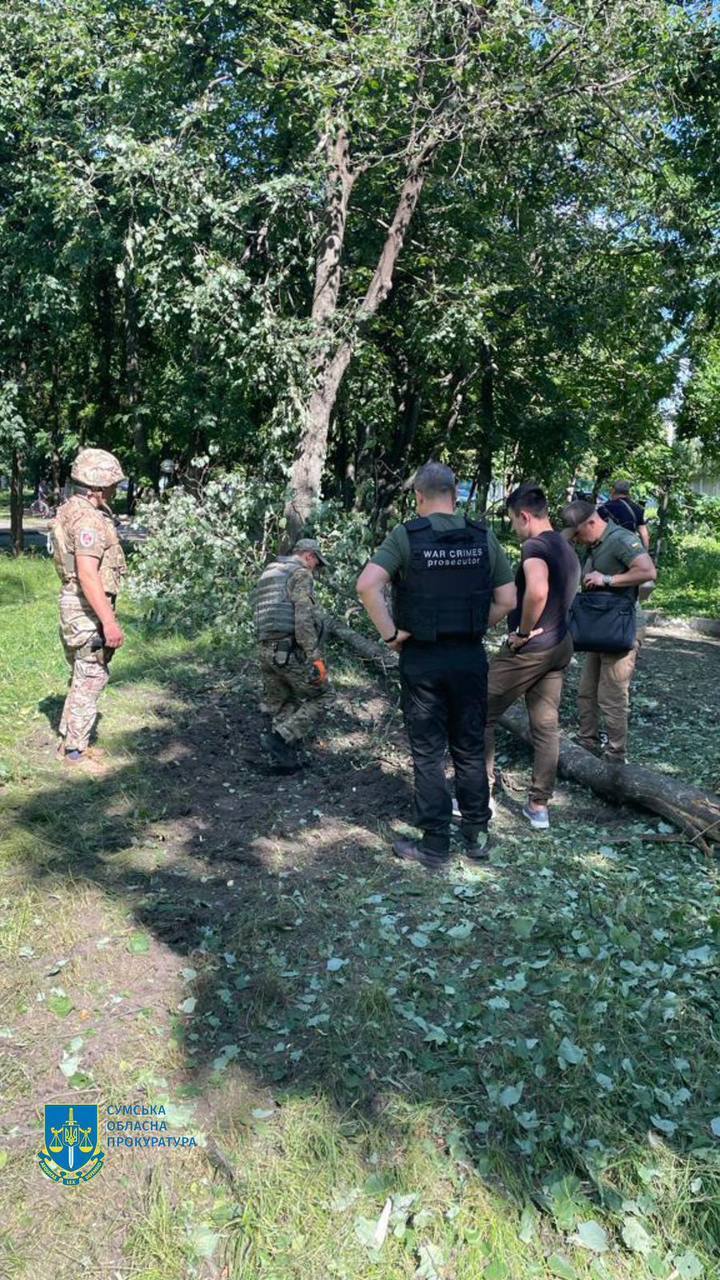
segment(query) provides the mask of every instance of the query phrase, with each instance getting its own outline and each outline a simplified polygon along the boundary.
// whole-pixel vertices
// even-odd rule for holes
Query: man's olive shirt
[[[582,562],[583,574],[595,571],[605,575],[616,575],[625,573],[639,556],[647,554],[646,550],[637,533],[626,529],[609,520],[601,538],[596,544],[577,548]],[[635,596],[638,587],[632,585],[613,588],[616,592]]]

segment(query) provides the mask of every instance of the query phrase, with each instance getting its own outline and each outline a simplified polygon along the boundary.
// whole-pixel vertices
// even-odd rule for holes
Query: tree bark
[[[13,448],[11,458],[11,478],[10,501],[11,529],[11,541],[14,556],[20,556],[24,551],[23,506],[24,460],[18,448]]]
[[[481,426],[482,434],[476,456],[476,470],[471,489],[471,497],[476,495],[478,510],[482,512],[486,511],[488,495],[492,481],[492,469],[495,432],[494,378],[495,368],[492,349],[488,343],[481,341],[482,379],[480,389]]]
[[[671,482],[669,478],[664,481],[660,493],[657,531],[654,552],[655,564],[659,566],[665,555],[667,548],[669,525],[669,509],[671,486]]]
[[[291,497],[286,513],[290,540],[297,539],[320,497],[322,476],[326,458],[329,425],[340,385],[353,353],[353,339],[345,339],[328,355],[321,353],[316,370],[316,381],[307,405],[296,458],[291,475]],[[317,265],[312,317],[321,341],[336,311],[340,284],[340,268],[346,225],[348,205],[354,179],[349,168],[347,139],[344,130],[338,130],[330,155],[330,197],[328,209],[329,230],[323,242]],[[374,315],[391,288],[394,269],[423,186],[424,173],[420,165],[415,165],[408,173],[402,186],[393,218],[372,278],[357,312],[356,321],[359,326]]]
[[[689,840],[706,853],[715,852],[720,844],[720,797],[684,782],[668,778],[640,765],[617,766],[606,763],[561,735],[559,773],[589,788],[613,803],[624,802],[660,815],[687,834]],[[364,659],[386,674],[398,667],[397,655],[386,647],[356,632],[332,615],[327,620],[327,630]],[[527,743],[532,742],[526,713],[519,707],[511,707],[500,719],[500,724]]]
[[[157,492],[158,471],[154,470],[149,450],[145,419],[142,412],[140,359],[139,351],[138,293],[135,283],[135,274],[133,254],[134,227],[131,223],[127,239],[127,254],[123,287],[124,386],[124,396],[125,406],[130,422],[134,449],[137,456],[142,477],[151,477],[155,491]]]
[[[412,382],[410,372],[405,370],[406,379],[396,414],[397,424],[391,447],[379,460],[378,467],[379,475],[375,490],[375,499],[372,516],[375,529],[385,532],[393,514],[393,510],[408,474],[408,459],[420,420],[421,402],[420,392]]]

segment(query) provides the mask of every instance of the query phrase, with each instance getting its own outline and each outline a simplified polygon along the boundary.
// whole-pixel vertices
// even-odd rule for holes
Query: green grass
[[[720,1115],[717,871],[683,844],[646,843],[651,825],[640,814],[615,814],[584,793],[563,788],[552,833],[530,840],[507,804],[499,811],[499,845],[490,865],[427,878],[390,865],[381,801],[395,794],[404,811],[407,771],[393,711],[372,727],[367,673],[334,663],[342,704],[317,767],[302,782],[278,784],[252,771],[254,678],[243,655],[216,649],[211,638],[147,637],[125,606],[126,641],[104,701],[101,736],[116,761],[107,778],[65,777],[52,761],[51,730],[67,676],[55,629],[56,580],[47,561],[0,559],[1,752],[6,773],[0,815],[0,1075],[3,1097],[0,1186],[6,1235],[0,1246],[0,1274],[42,1280],[104,1274],[135,1280],[179,1280],[221,1274],[232,1280],[607,1280],[715,1280],[720,1242],[720,1159],[711,1121]],[[192,1154],[108,1152],[106,1169],[92,1184],[71,1192],[45,1184],[34,1159],[42,1104],[75,1096],[84,1101],[164,1101],[201,1144]],[[58,1068],[70,1043],[79,1041],[76,1075],[68,1082]],[[380,1250],[371,1245],[389,1200],[390,1222]],[[514,768],[527,768],[523,750],[505,743]]]
[[[0,517],[9,517],[10,507],[10,488],[0,490]],[[23,497],[23,506],[29,506],[34,499],[34,491],[30,490],[24,490]]]
[[[661,608],[671,615],[680,617],[693,616],[720,618],[720,537],[707,534],[688,534],[682,538],[672,559],[661,565],[656,588],[651,599],[650,607]]]

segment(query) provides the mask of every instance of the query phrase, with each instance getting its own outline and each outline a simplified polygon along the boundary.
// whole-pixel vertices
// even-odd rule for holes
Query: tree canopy
[[[531,472],[561,490],[588,467],[598,484],[649,441],[662,440],[661,401],[672,392],[683,356],[693,364],[682,428],[717,451],[718,38],[712,7],[619,0],[602,4],[393,0],[308,4],[298,0],[28,3],[8,0],[0,58],[2,193],[0,205],[0,448],[5,456],[52,464],[56,483],[78,443],[115,448],[135,478],[156,482],[163,456],[186,463],[213,443],[219,459],[288,489],[290,518],[301,526],[322,494],[379,517],[392,504],[414,464],[431,454],[448,458],[485,494],[491,478]]]

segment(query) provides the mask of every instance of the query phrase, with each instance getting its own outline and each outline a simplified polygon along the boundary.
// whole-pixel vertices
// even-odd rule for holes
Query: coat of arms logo
[[[52,1180],[67,1186],[75,1186],[94,1177],[100,1170],[105,1154],[99,1150],[98,1107],[94,1105],[67,1106],[63,1105],[45,1105],[44,1148],[38,1154],[41,1170]]]

